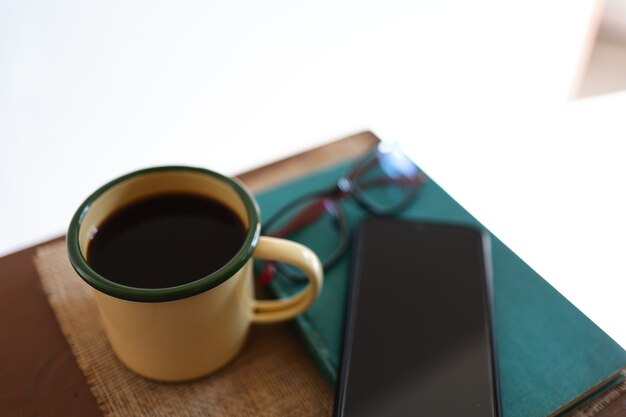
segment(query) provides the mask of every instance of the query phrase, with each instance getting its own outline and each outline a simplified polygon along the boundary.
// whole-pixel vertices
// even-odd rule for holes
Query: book
[[[541,417],[558,414],[579,401],[582,396],[611,383],[626,365],[626,351],[622,348],[482,225],[430,178],[422,187],[417,198],[399,217],[406,219],[426,220],[467,224],[482,228],[491,236],[494,295],[494,330],[503,414],[507,417]],[[294,320],[294,324],[310,355],[331,386],[335,384],[343,340],[343,330],[349,278],[351,256],[348,252],[338,264],[325,273],[324,287],[320,297],[311,309]],[[262,217],[267,219],[287,203],[305,194],[331,187],[351,166],[350,160],[279,185],[257,194]],[[276,274],[269,286],[276,296],[283,297],[297,293],[303,285]],[[349,198],[340,202],[346,210],[351,230],[355,231],[358,223],[369,214]],[[300,242],[329,240],[328,231],[311,225]]]

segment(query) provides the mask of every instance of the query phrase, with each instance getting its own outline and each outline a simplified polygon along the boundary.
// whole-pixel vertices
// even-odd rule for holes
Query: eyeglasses
[[[304,195],[289,203],[276,212],[262,227],[262,234],[277,237],[287,237],[306,244],[318,254],[326,271],[332,268],[347,251],[351,233],[345,210],[339,202],[349,197],[353,197],[360,207],[373,215],[384,216],[396,215],[408,207],[416,197],[421,185],[428,179],[411,160],[395,144],[381,143],[353,165],[346,175],[341,177],[331,188]],[[305,275],[285,264],[277,262],[267,262],[259,279],[261,283],[269,282],[277,270],[288,279],[295,281],[306,281]],[[319,239],[323,232],[324,239]]]

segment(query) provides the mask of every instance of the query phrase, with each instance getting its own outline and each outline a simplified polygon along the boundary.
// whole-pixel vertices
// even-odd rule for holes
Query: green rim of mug
[[[252,255],[258,243],[260,234],[260,218],[258,205],[251,193],[240,181],[207,169],[184,166],[161,166],[134,171],[111,181],[101,187],[89,196],[79,207],[71,220],[66,239],[68,254],[72,266],[83,280],[97,290],[117,298],[133,301],[146,302],[163,302],[184,299],[211,289],[226,281],[245,265]],[[98,199],[103,193],[115,185],[135,176],[163,171],[191,171],[215,177],[227,184],[236,192],[244,203],[249,225],[242,247],[231,260],[215,272],[192,282],[177,286],[165,288],[143,288],[126,286],[109,280],[93,270],[87,262],[80,249],[78,236],[82,221],[94,201]]]

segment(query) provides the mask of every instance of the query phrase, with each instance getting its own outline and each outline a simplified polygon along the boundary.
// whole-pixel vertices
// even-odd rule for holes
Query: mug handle
[[[253,256],[260,259],[283,262],[290,264],[302,270],[308,278],[308,285],[297,294],[287,298],[275,300],[253,300],[253,314],[251,320],[256,323],[272,323],[290,319],[302,313],[310,307],[320,294],[323,284],[323,267],[317,255],[308,248],[298,243],[283,239],[265,236],[261,236]]]

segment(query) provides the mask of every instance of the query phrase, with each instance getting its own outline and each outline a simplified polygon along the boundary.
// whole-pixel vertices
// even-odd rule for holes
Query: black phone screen
[[[353,260],[352,291],[348,308],[346,331],[335,408],[335,416],[352,417],[384,416],[471,417],[500,416],[491,330],[490,265],[488,258],[488,240],[480,230],[464,226],[406,221],[384,218],[370,218],[363,222],[359,231]]]

